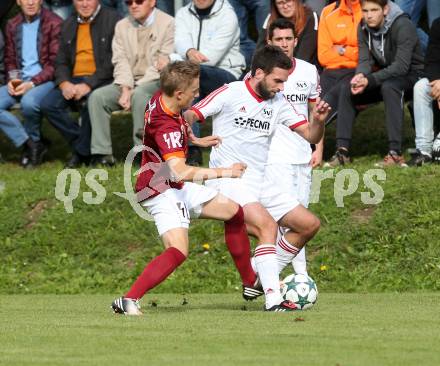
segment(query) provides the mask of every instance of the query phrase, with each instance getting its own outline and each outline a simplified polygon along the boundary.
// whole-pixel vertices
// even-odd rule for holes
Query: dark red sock
[[[253,285],[256,279],[256,276],[251,265],[251,249],[249,239],[244,222],[244,215],[242,207],[240,205],[237,213],[229,220],[225,222],[225,240],[229,251],[235,263],[235,265],[239,272],[244,285]]]
[[[129,291],[125,296],[126,298],[137,299],[142,298],[145,293],[159,284],[169,276],[186,258],[183,253],[174,247],[170,247],[161,254],[148,263],[141,275],[137,279]]]

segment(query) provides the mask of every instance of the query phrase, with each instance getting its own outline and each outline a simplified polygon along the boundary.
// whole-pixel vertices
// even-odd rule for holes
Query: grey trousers
[[[89,96],[88,105],[92,130],[91,141],[91,154],[112,155],[112,150],[111,132],[110,123],[111,115],[113,111],[122,110],[118,102],[121,94],[121,88],[117,85],[111,84],[97,89]],[[133,123],[133,141],[134,145],[138,145],[143,142],[135,136],[136,132],[144,127],[144,114],[146,106],[149,100],[159,88],[159,80],[145,83],[135,87],[132,94],[131,101],[131,108]]]

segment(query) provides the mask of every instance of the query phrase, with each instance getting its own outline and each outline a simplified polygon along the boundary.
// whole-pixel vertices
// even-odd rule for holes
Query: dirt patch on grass
[[[26,217],[28,222],[25,227],[25,229],[31,229],[38,221],[41,216],[44,212],[46,210],[52,206],[54,204],[47,200],[41,200],[33,205],[32,209],[27,213]]]
[[[371,206],[366,208],[356,210],[351,214],[351,218],[356,222],[360,224],[366,224],[369,222],[375,211],[375,206]]]

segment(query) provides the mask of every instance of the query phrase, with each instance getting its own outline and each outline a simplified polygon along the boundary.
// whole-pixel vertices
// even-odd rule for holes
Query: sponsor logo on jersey
[[[269,134],[270,130],[270,120],[265,121],[263,120],[252,118],[241,117],[238,117],[234,118],[234,126],[237,127],[265,134]]]
[[[168,149],[181,148],[183,143],[183,138],[182,133],[178,131],[177,131],[172,132],[163,134],[163,138],[167,145]]]
[[[285,95],[286,99],[291,103],[295,104],[296,103],[306,103],[308,100],[308,95],[304,94],[289,94]]]
[[[239,110],[239,112],[243,113],[247,113],[245,106],[242,106]]]
[[[309,85],[307,81],[303,81],[299,80],[300,81],[296,81],[296,89],[299,91],[304,91],[308,89],[309,87]]]
[[[272,117],[273,113],[273,109],[271,108],[264,108],[263,111],[263,116],[264,118],[268,118],[270,119]]]

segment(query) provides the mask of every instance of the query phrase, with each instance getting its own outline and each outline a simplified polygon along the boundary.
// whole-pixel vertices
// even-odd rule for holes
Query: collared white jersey
[[[297,112],[308,117],[308,102],[314,102],[318,97],[320,93],[319,75],[315,66],[305,61],[293,58],[294,66],[287,80],[284,84],[284,89],[283,93],[288,101],[292,104]],[[276,130],[271,145],[268,160],[269,164],[283,163],[294,164],[307,164],[311,159],[312,149],[311,151],[310,143],[298,134],[289,130],[284,126],[279,126]]]
[[[227,84],[216,90],[191,108],[202,121],[210,115],[213,119],[213,135],[218,135],[223,139],[219,147],[212,148],[210,156],[210,167],[228,167],[237,162],[243,162],[247,164],[247,168],[243,178],[262,179],[272,137],[277,125],[283,125],[292,130],[307,122],[306,116],[297,113],[292,105],[288,103],[282,93],[277,93],[274,98],[263,100],[255,93],[247,81],[238,81]]]

